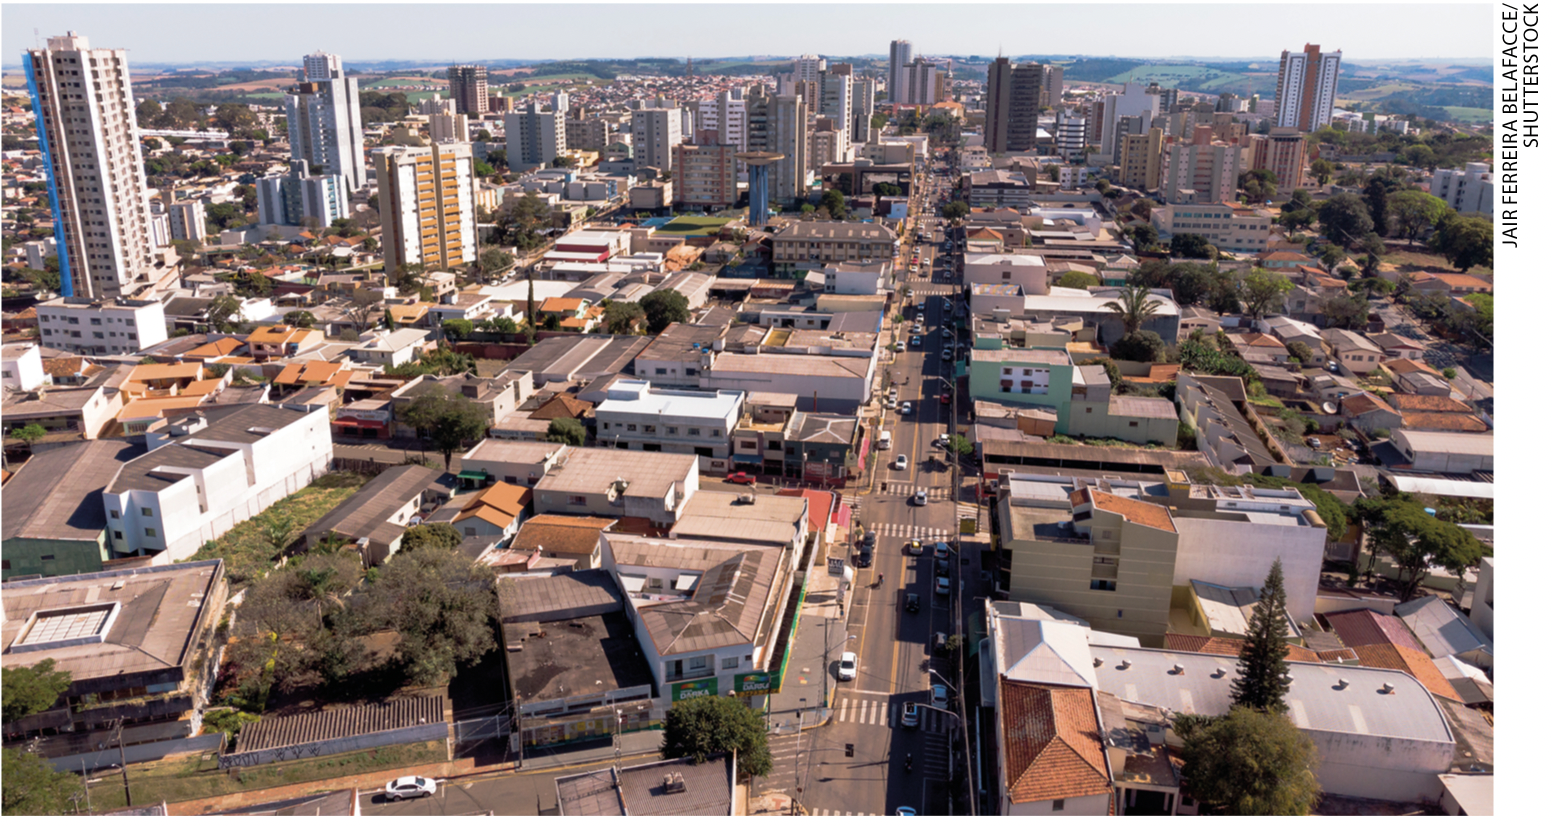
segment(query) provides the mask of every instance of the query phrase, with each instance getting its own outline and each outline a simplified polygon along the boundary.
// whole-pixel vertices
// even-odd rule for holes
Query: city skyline
[[[805,16],[775,16],[759,26],[760,39],[743,38],[744,19],[655,13],[699,4],[589,4],[595,14],[640,16],[618,30],[591,29],[586,38],[513,38],[508,45],[470,45],[459,19],[463,10],[483,16],[487,29],[559,31],[576,22],[571,5],[528,3],[439,6],[448,24],[418,26],[413,37],[405,37],[393,14],[378,19],[362,15],[356,2],[310,6],[308,34],[297,35],[291,4],[229,3],[209,6],[125,3],[121,4],[6,4],[0,66],[15,67],[35,39],[77,30],[110,48],[126,48],[138,65],[285,61],[318,48],[357,61],[524,61],[668,57],[711,58],[812,53],[886,58],[891,39],[911,40],[917,54],[1007,56],[1045,54],[1152,59],[1275,59],[1290,43],[1321,42],[1352,56],[1346,60],[1484,60],[1491,56],[1462,54],[1465,44],[1488,43],[1488,38],[1461,37],[1462,20],[1489,21],[1477,4],[1425,4],[1429,15],[1398,15],[1390,2],[1341,6],[1340,18],[1307,12],[1333,4],[1257,4],[1266,11],[1287,10],[1276,28],[1238,26],[1238,18],[1209,13],[1214,4],[1099,4],[955,5],[952,18],[942,13],[948,4],[904,4],[893,7],[888,23],[879,23],[874,4],[827,5],[833,24],[820,29],[804,24]],[[1072,49],[1072,39],[1037,34],[1054,14],[1092,15],[1098,8],[1111,17],[1099,49]],[[236,43],[223,38],[189,39],[189,31],[214,31],[239,24],[246,35]],[[983,23],[993,13],[1000,23],[992,32]],[[1032,33],[1023,39],[1008,35],[1021,29]],[[741,3],[742,8],[763,8],[772,4]]]

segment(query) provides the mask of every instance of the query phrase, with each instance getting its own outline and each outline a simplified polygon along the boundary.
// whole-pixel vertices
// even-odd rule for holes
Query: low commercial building
[[[1494,436],[1492,432],[1478,433],[1438,432],[1404,429],[1393,431],[1391,443],[1401,454],[1410,470],[1446,473],[1468,473],[1493,470],[1493,450]]]
[[[599,444],[620,449],[697,455],[701,472],[721,475],[731,470],[730,447],[731,432],[738,420],[745,393],[737,390],[699,391],[653,388],[650,381],[622,378],[607,390],[607,397],[595,410]]]
[[[836,221],[794,221],[778,230],[772,240],[772,260],[775,272],[778,276],[791,277],[801,271],[822,270],[827,265],[852,261],[893,259],[898,249],[898,238],[894,231],[880,224]]]
[[[399,465],[382,472],[307,529],[306,538],[308,547],[315,546],[326,537],[337,534],[362,555],[363,564],[369,567],[381,564],[398,550],[404,534],[412,519],[429,513],[446,498],[444,493],[451,485],[451,478],[440,482],[443,472],[418,465]]]
[[[1035,255],[990,253],[965,255],[963,270],[965,283],[973,285],[985,284],[1004,285],[1015,285],[1021,288],[1025,295],[1046,295],[1049,291],[1049,270],[1046,262],[1041,256]]]
[[[1273,216],[1270,210],[1229,203],[1201,203],[1197,204],[1169,204],[1153,209],[1150,220],[1165,244],[1177,234],[1200,234],[1221,251],[1250,254],[1266,252],[1270,244]]]
[[[825,292],[843,295],[875,296],[884,291],[890,283],[893,269],[892,260],[847,262],[825,267],[823,271]]]
[[[45,372],[40,350],[37,344],[29,342],[18,342],[3,344],[3,367],[0,367],[0,377],[5,387],[29,392],[42,385],[50,382],[50,374]]]
[[[1000,169],[967,173],[965,177],[965,187],[968,193],[968,202],[971,207],[982,208],[993,208],[1008,207],[1020,209],[1030,206],[1033,188],[1023,173]]]
[[[109,748],[190,737],[199,732],[203,710],[221,660],[212,653],[225,641],[214,638],[227,601],[227,586],[221,559],[7,582],[0,589],[5,614],[0,633],[7,668],[26,668],[51,659],[57,671],[69,673],[71,682],[51,709],[4,724],[6,747],[19,746],[41,735],[63,735],[40,742],[42,756],[53,759],[82,753],[95,764],[92,753]],[[55,767],[68,771],[72,762],[61,759]]]
[[[1064,347],[1035,346],[1024,348],[992,349],[1012,340],[978,334],[975,350],[970,351],[969,382],[971,399],[1047,409],[1054,417],[1054,433],[1119,439],[1140,444],[1155,443],[1171,447],[1178,441],[1178,418],[1168,400],[1128,396],[1112,396],[1109,378],[1099,366],[1077,367]]]
[[[650,525],[668,527],[677,521],[688,501],[699,488],[698,460],[696,456],[669,453],[643,454],[621,462],[621,454],[608,448],[573,448],[564,455],[535,486],[535,512],[645,519]]]
[[[365,364],[387,367],[396,367],[418,359],[430,334],[426,330],[408,329],[399,329],[391,332],[386,332],[367,342],[359,344],[348,351],[350,357]]]
[[[462,456],[459,479],[481,485],[490,484],[498,481],[531,487],[539,481],[551,467],[560,461],[568,446],[550,442],[531,442],[502,439],[485,439]]]
[[[112,547],[116,555],[157,555],[158,561],[175,562],[192,556],[204,542],[215,540],[237,523],[253,517],[280,499],[296,492],[329,470],[334,454],[327,407],[296,409],[289,406],[249,405],[241,407],[200,411],[146,433],[149,452],[125,463],[102,494],[102,505],[107,511]]]
[[[824,355],[799,355],[723,352],[717,356],[711,367],[703,372],[701,384],[702,388],[751,392],[791,393],[805,400],[816,400],[821,411],[850,413],[868,400],[877,366],[877,353],[865,358],[843,357]]]
[[[561,816],[602,817],[607,816],[658,816],[673,817],[696,816],[729,817],[741,813],[735,799],[736,788],[734,755],[719,754],[699,763],[689,758],[633,765],[625,767],[611,766],[579,774],[555,778],[557,807]]]
[[[12,473],[5,483],[0,531],[4,559],[0,563],[0,578],[72,575],[99,571],[112,556],[101,495],[125,461],[141,453],[140,448],[114,440],[84,442],[39,452]]]
[[[92,440],[102,435],[105,428],[117,418],[124,405],[123,396],[117,392],[108,392],[104,386],[55,388],[48,385],[39,385],[30,395],[10,398],[0,410],[0,419],[5,431],[35,423],[52,432],[79,433],[83,439]]]
[[[40,304],[36,307],[41,344],[45,347],[85,354],[123,354],[134,353],[168,340],[167,326],[162,303],[154,300],[100,299],[61,297]]]

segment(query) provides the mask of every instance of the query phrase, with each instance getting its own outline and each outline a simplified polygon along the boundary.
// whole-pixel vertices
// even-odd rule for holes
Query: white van
[[[886,430],[887,431],[881,431],[878,444],[878,449],[888,449],[892,443],[892,436],[891,432]]]

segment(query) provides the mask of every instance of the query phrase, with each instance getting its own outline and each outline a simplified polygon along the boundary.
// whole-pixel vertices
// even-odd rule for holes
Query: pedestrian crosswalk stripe
[[[953,528],[919,526],[898,524],[870,523],[869,530],[875,531],[880,538],[915,538],[924,541],[949,541],[953,532]]]
[[[886,703],[843,696],[836,701],[835,718],[838,722],[865,725],[874,725],[896,728],[901,727],[900,718],[903,711],[903,702]],[[949,715],[923,707],[919,714],[919,730],[929,733],[944,733],[950,730],[953,718]]]
[[[884,483],[882,493],[908,496],[923,488],[922,486],[909,482],[889,481]],[[951,499],[951,490],[949,486],[927,486],[929,501],[947,501]]]

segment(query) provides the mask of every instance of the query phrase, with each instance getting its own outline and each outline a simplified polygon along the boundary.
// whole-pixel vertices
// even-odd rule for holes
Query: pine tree
[[[1232,704],[1262,711],[1286,712],[1282,698],[1286,692],[1290,669],[1286,661],[1286,595],[1280,557],[1274,562],[1262,588],[1259,601],[1253,611],[1245,643],[1240,653],[1239,672],[1232,686]]]

